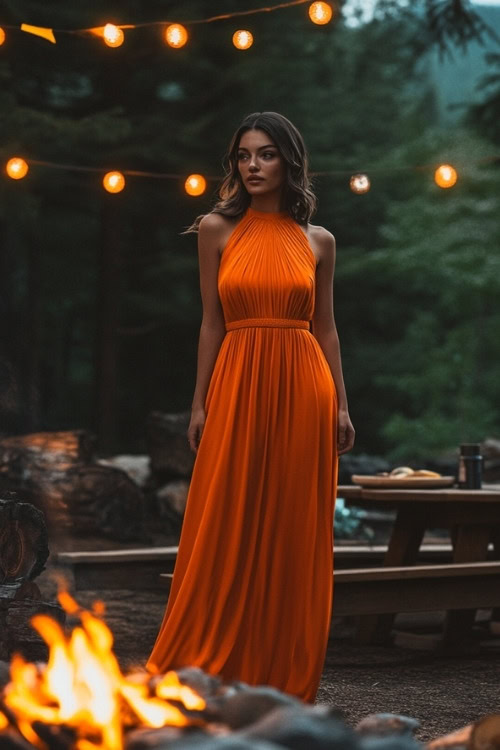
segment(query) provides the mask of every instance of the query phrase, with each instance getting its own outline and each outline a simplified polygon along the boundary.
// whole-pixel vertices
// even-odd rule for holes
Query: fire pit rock
[[[301,702],[297,699],[272,687],[266,686],[251,687],[247,686],[243,689],[239,688],[234,692],[219,699],[219,707],[215,715],[216,719],[234,730],[243,728],[255,723],[275,708],[285,706],[298,709],[302,706]]]
[[[309,706],[304,703],[299,706],[284,706],[275,708],[258,721],[234,734],[253,740],[263,740],[295,750],[302,750],[306,748],[310,750],[360,750],[360,741],[358,736],[340,720],[337,709],[329,706]]]
[[[232,736],[214,736],[199,730],[184,732],[170,728],[157,730],[137,730],[129,735],[124,750],[219,750],[275,750],[279,750],[279,746],[268,742],[260,741],[254,741]]]
[[[214,736],[200,733],[196,735],[194,734],[188,739],[183,739],[162,747],[174,750],[275,750],[279,750],[280,746],[270,742],[261,740],[252,740],[235,736]],[[156,748],[156,750],[162,750],[162,748]]]
[[[412,736],[420,724],[419,721],[413,718],[401,715],[388,713],[378,713],[376,714],[371,714],[361,720],[357,725],[355,729],[358,734],[365,735],[387,736],[394,734]]]

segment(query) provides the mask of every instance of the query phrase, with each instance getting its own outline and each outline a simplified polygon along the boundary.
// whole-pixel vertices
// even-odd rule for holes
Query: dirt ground
[[[452,731],[489,713],[500,713],[500,639],[486,638],[486,626],[482,630],[483,640],[479,652],[474,655],[447,656],[397,647],[358,646],[353,644],[348,624],[345,620],[338,623],[336,636],[330,641],[316,702],[334,705],[341,710],[348,724],[355,725],[357,721],[371,713],[382,712],[400,713],[418,719],[421,725],[416,736],[423,742]],[[107,607],[107,621],[115,635],[115,650],[123,670],[143,665],[150,652],[164,612],[164,592],[111,590],[81,592],[77,597],[81,605],[88,606],[97,599],[103,600]]]

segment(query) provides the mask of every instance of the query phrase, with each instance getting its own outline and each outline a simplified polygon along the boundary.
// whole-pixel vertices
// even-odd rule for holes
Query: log
[[[95,449],[95,437],[86,430],[72,430],[74,431],[44,432],[0,439],[0,476],[5,479],[29,484],[38,480],[40,476],[44,477],[48,472],[56,475],[64,472],[71,466],[82,463],[89,463],[92,459]]]
[[[47,529],[43,513],[32,505],[27,503],[19,502],[12,493],[7,493],[0,497],[0,598],[20,598],[20,593],[23,586],[25,592],[36,598],[38,590],[33,581],[44,569],[49,554],[47,534]],[[27,582],[31,582],[31,587],[26,586]]]
[[[68,532],[75,536],[85,536],[91,534],[98,534],[122,541],[141,539],[144,500],[142,492],[124,471],[99,464],[89,464],[70,469],[59,479],[44,483],[41,500],[50,521],[60,531]]]
[[[473,727],[474,725],[470,724],[444,736],[435,739],[429,742],[425,746],[426,750],[447,750],[463,748],[464,750],[469,747],[470,739]]]
[[[0,441],[0,487],[15,491],[19,498],[28,501],[44,512],[52,533],[56,535],[67,534],[75,536],[102,535],[122,541],[141,538],[144,499],[143,494],[134,481],[121,469],[91,462],[95,441],[91,434],[84,430],[43,433],[7,438]]]

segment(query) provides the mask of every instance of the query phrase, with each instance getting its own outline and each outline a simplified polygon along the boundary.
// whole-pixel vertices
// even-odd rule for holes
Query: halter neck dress
[[[334,381],[327,360],[310,327],[315,303],[315,257],[304,231],[288,214],[262,212],[249,208],[234,229],[220,258],[218,289],[227,329],[217,357],[205,399],[206,420],[194,463],[171,588],[162,624],[147,667],[156,672],[193,664],[225,680],[271,685],[313,704],[321,676],[328,639],[333,595],[333,526],[337,476],[337,401]]]

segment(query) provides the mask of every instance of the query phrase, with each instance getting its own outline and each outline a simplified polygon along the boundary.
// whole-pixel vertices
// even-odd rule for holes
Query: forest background
[[[357,428],[357,450],[409,461],[448,451],[461,442],[500,436],[500,219],[500,9],[451,0],[406,3],[395,0],[374,0],[369,20],[344,13],[326,27],[313,26],[307,18],[307,5],[192,27],[191,41],[180,51],[164,45],[160,26],[129,31],[122,47],[109,50],[98,38],[58,35],[56,45],[20,32],[10,32],[0,50],[0,158],[4,164],[11,155],[75,165],[187,174],[194,172],[220,178],[225,147],[242,118],[253,111],[275,110],[289,117],[302,131],[310,153],[312,171],[339,173],[313,178],[320,206],[312,222],[326,226],[337,238],[337,262],[334,299],[352,420]],[[153,410],[176,412],[189,410],[195,382],[197,343],[201,316],[196,235],[180,235],[197,214],[207,212],[215,201],[219,179],[210,180],[206,194],[196,199],[185,194],[182,179],[129,178],[124,192],[110,196],[101,187],[102,174],[32,167],[27,178],[17,181],[0,176],[0,435],[84,427],[97,432],[101,452],[143,452],[147,414]],[[262,6],[260,2],[137,0],[108,1],[99,11],[89,4],[51,0],[13,0],[0,3],[0,25],[27,23],[63,29],[167,19],[190,19]],[[460,106],[443,110],[440,60],[460,61],[473,44],[487,64],[472,97],[451,63],[447,83]],[[454,189],[442,190],[433,183],[433,169],[441,162],[456,164],[460,176]],[[367,171],[373,184],[368,194],[358,196],[349,190],[349,173]],[[236,28],[250,28],[256,37],[253,47],[244,52],[234,49],[230,37]]]

